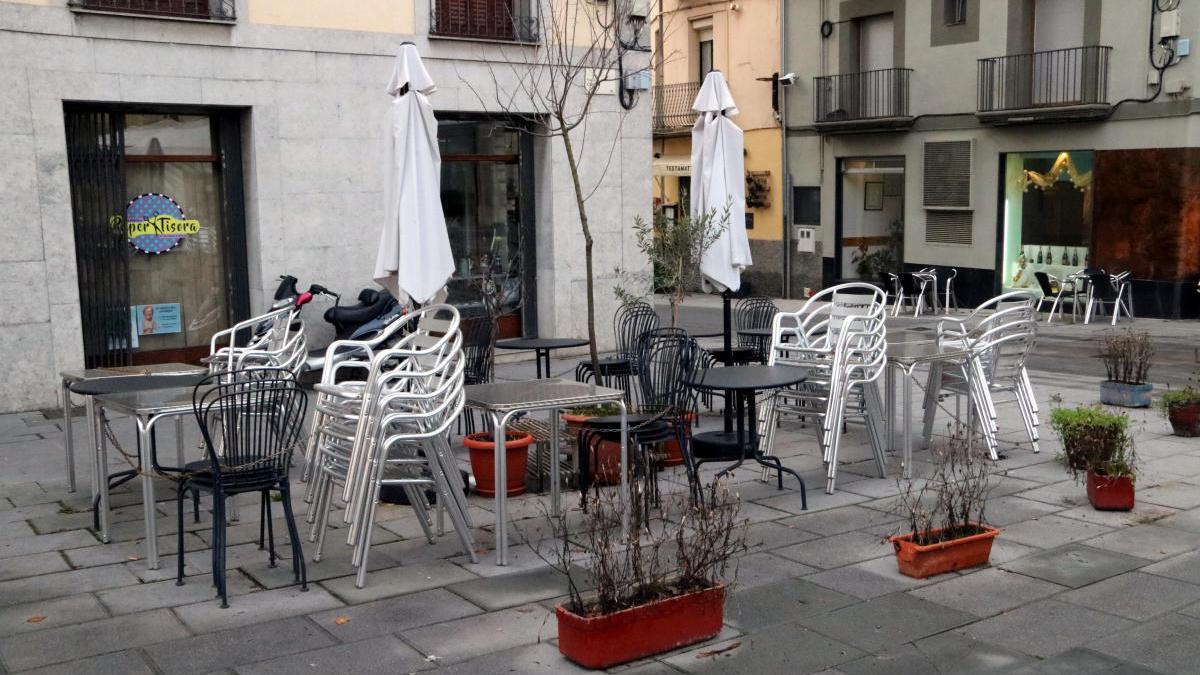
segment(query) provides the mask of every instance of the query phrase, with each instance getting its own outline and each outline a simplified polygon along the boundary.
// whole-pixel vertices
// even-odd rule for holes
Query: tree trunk
[[[593,262],[593,238],[590,231],[588,219],[578,166],[569,130],[564,118],[560,115],[557,120],[562,130],[561,135],[572,181],[585,245],[585,256],[587,323],[590,357],[593,372],[597,382],[600,382],[597,341],[595,325],[595,308]]]

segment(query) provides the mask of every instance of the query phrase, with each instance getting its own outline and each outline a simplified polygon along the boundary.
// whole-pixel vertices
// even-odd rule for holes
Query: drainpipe
[[[792,297],[792,212],[793,206],[788,147],[787,127],[788,123],[787,110],[787,87],[781,86],[778,81],[779,74],[789,72],[787,68],[788,59],[787,40],[787,4],[790,0],[778,0],[779,4],[781,49],[779,69],[776,74],[776,83],[780,111],[781,143],[781,180],[783,188],[781,198],[783,209],[783,282],[782,286],[784,299]]]

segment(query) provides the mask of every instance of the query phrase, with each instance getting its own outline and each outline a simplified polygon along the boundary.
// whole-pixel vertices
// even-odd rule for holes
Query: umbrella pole
[[[723,350],[722,361],[725,366],[733,366],[732,348],[731,301],[732,293],[727,287],[722,293],[723,325]],[[730,391],[725,391],[724,420],[724,431],[731,434],[733,430],[732,403],[734,394]]]

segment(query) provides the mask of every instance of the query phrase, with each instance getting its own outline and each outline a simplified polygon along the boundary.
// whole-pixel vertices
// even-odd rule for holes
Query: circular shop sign
[[[129,242],[136,250],[149,254],[160,254],[170,250],[177,246],[189,235],[198,233],[200,226],[199,221],[187,219],[181,206],[170,197],[159,193],[144,193],[129,202],[126,211],[126,222]]]

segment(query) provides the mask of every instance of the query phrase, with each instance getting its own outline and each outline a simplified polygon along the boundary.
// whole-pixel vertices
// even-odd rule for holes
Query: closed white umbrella
[[[373,278],[402,302],[427,303],[443,288],[455,269],[440,197],[440,179],[441,161],[437,135],[438,125],[428,98],[436,89],[414,45],[406,43],[400,47],[386,92],[393,97],[385,140],[385,216]]]
[[[721,234],[703,255],[700,267],[702,274],[722,290],[723,306],[724,348],[726,363],[731,363],[732,334],[730,301],[731,293],[739,289],[741,272],[753,263],[745,227],[744,139],[742,130],[729,118],[739,113],[721,71],[711,71],[707,75],[692,107],[699,115],[692,131],[692,180],[691,209],[692,217],[698,218],[708,214],[719,222]]]

